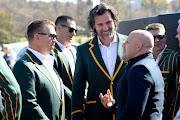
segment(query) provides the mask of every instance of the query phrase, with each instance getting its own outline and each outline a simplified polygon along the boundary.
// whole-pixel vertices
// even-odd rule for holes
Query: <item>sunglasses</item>
[[[158,36],[153,36],[155,41],[156,37],[158,40],[163,40],[163,39],[165,35],[156,35]]]
[[[37,34],[43,35],[47,35],[51,37],[51,40],[54,40],[56,38],[57,40],[57,35],[48,33],[39,33]]]
[[[71,33],[75,31],[76,34],[78,30],[75,29],[69,26],[64,25],[60,25],[63,27],[68,27],[69,29],[70,34]]]

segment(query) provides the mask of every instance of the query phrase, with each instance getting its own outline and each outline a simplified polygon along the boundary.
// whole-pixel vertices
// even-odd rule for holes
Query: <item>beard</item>
[[[108,31],[103,31],[103,30],[99,32],[97,32],[97,35],[103,39],[106,40],[112,39],[114,37],[115,31],[111,29],[106,30]],[[105,34],[105,32],[106,32],[106,33]]]

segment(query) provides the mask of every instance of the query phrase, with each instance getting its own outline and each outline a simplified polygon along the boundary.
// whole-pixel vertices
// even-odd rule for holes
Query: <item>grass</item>
[[[72,41],[73,42],[81,44],[89,40],[90,38],[91,40],[91,37],[81,36],[75,36]]]

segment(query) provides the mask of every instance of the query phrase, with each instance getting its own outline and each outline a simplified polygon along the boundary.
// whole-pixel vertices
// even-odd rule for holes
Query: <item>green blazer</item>
[[[75,75],[73,81],[72,102],[72,119],[75,120],[84,120],[84,118],[87,120],[111,120],[115,119],[115,114],[112,113],[102,105],[99,96],[100,93],[106,94],[108,89],[112,90],[111,91],[112,96],[116,95],[115,94],[117,84],[126,69],[127,63],[125,63],[122,59],[123,49],[122,45],[124,40],[125,42],[127,36],[125,36],[117,33],[118,39],[118,50],[116,63],[113,78],[111,78],[105,65],[99,48],[97,36],[96,36],[89,41],[77,47],[77,60],[76,64]],[[85,104],[85,112],[83,109],[85,91],[86,85],[86,81],[88,82],[89,86],[88,85],[87,96],[87,100]]]
[[[42,63],[33,53],[28,50],[27,50],[24,56],[17,61],[13,68],[13,72],[17,80],[20,85],[22,92],[22,112],[21,119],[24,120],[41,120],[39,119],[48,120],[64,120],[65,109],[64,106],[64,95],[63,84],[61,80],[60,79],[61,93],[61,97],[59,94],[55,83],[52,76],[51,75],[47,69]]]
[[[162,56],[158,65],[161,71],[162,75],[164,79],[165,85],[165,98],[164,105],[163,116],[163,120],[173,120],[174,116],[175,116],[178,109],[179,109],[180,101],[176,99],[178,98],[179,85],[179,78],[180,58],[179,53],[171,49],[167,48],[166,48]]]
[[[65,55],[60,48],[56,42],[54,51],[55,55],[55,58],[56,56],[55,61],[55,68],[61,77],[63,81],[64,85],[66,85],[71,91],[72,89],[72,85],[73,83],[72,78],[72,74],[70,68],[70,66],[68,60]],[[76,61],[76,50],[72,45],[71,50],[74,60],[75,63]]]
[[[4,110],[2,112],[2,119],[5,120],[20,120],[21,110],[22,112],[22,98],[21,94],[20,87],[13,74],[9,67],[6,63],[6,62],[0,54],[0,87],[1,93],[3,97],[2,102],[3,102]]]
[[[54,54],[55,62],[54,66],[58,73],[61,77],[63,81],[64,86],[65,84],[65,97],[66,105],[65,103],[66,115],[66,119],[71,120],[71,104],[72,90],[72,86],[73,82],[72,79],[72,75],[70,67],[68,60],[65,55],[62,51],[60,47],[59,47],[57,43],[55,45]],[[76,62],[76,50],[73,46],[70,48],[74,59],[74,62]],[[67,87],[68,90],[66,90]]]

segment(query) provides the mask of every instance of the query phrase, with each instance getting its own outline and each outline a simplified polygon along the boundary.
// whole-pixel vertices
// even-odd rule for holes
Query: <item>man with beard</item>
[[[153,57],[152,50],[153,52],[154,40],[152,35],[150,32],[143,30],[136,30],[132,32],[128,36],[127,40],[123,45],[124,49],[123,54],[123,59],[128,62],[127,70],[119,81],[118,85],[117,86],[115,98],[116,104],[113,105],[117,106],[116,115],[116,120],[162,120],[162,114],[164,99],[164,83],[162,75],[160,70]],[[113,101],[112,97],[109,90],[107,90],[107,94],[103,96],[101,92],[99,96],[104,107],[108,108],[112,107],[114,102]]]
[[[115,93],[116,86],[122,75],[125,71],[127,63],[122,60],[123,46],[122,48],[123,41],[126,41],[127,36],[117,33],[116,30],[118,22],[118,18],[117,13],[113,8],[109,6],[104,3],[101,3],[93,8],[90,12],[88,18],[88,23],[91,30],[93,30],[95,37],[83,44],[77,47],[77,58],[76,62],[75,73],[73,81],[72,98],[72,120],[115,120],[115,114],[111,113],[108,109],[104,108],[99,98],[99,93],[106,93],[106,89],[110,89],[113,97]],[[87,94],[87,101],[85,101],[85,111],[83,108],[85,91],[86,87],[86,82],[88,83]]]

